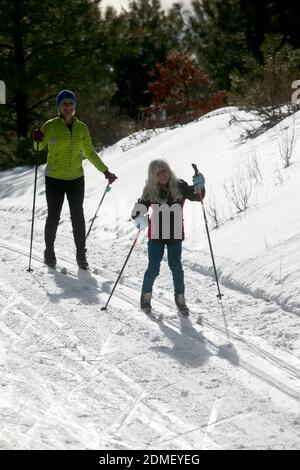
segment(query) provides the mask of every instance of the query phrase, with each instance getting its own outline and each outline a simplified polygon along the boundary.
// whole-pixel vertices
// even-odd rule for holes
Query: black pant
[[[84,176],[73,180],[63,180],[45,176],[46,193],[46,197],[48,209],[48,214],[45,226],[45,243],[47,249],[53,249],[60,217],[65,195],[66,195],[68,200],[73,230],[73,234],[77,252],[82,253],[85,248],[85,223],[83,210],[84,190]]]

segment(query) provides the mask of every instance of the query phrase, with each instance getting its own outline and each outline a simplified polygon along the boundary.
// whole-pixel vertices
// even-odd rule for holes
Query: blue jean
[[[154,282],[160,271],[160,266],[164,253],[165,243],[158,240],[148,240],[148,260],[149,262],[148,267],[145,273],[142,288],[142,293],[152,292]],[[182,241],[171,242],[167,244],[168,263],[172,273],[174,286],[175,295],[184,294],[184,274],[181,263]]]

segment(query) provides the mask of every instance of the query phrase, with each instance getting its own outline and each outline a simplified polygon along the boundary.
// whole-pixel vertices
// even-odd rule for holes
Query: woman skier
[[[177,178],[166,161],[159,159],[151,161],[148,170],[148,178],[141,197],[135,205],[132,212],[132,218],[139,229],[148,228],[148,267],[144,275],[140,302],[141,310],[147,313],[151,313],[151,304],[152,290],[155,279],[159,274],[162,257],[167,246],[168,262],[173,277],[175,301],[178,311],[183,315],[189,315],[189,310],[185,301],[185,295],[184,274],[181,261],[182,245],[184,238],[184,231],[182,215],[185,198],[194,201],[201,201],[205,195],[205,181],[202,174],[193,175],[193,186],[189,186],[184,180]],[[152,211],[151,218],[146,214],[151,205]]]
[[[117,178],[115,174],[111,173],[99,157],[94,149],[88,127],[75,116],[76,95],[70,90],[63,90],[56,96],[56,104],[58,108],[58,116],[44,123],[41,128],[36,129],[33,134],[34,148],[41,150],[46,147],[48,148],[47,164],[45,174],[46,197],[48,212],[45,227],[45,240],[44,263],[50,267],[55,268],[56,264],[56,258],[54,248],[54,243],[65,194],[68,199],[75,243],[77,251],[76,258],[79,268],[88,270],[88,263],[86,257],[85,239],[86,235],[83,209],[84,193],[84,174],[82,165],[83,155],[102,173],[111,185]]]

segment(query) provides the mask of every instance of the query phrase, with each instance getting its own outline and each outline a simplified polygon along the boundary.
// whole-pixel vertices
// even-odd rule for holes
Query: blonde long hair
[[[150,162],[148,169],[148,178],[145,185],[143,192],[143,198],[144,198],[152,203],[162,203],[166,202],[169,198],[173,201],[177,201],[182,199],[182,196],[178,188],[178,180],[176,176],[166,161],[161,159],[157,159]],[[157,178],[157,172],[163,168],[167,169],[170,175],[170,178],[167,186],[166,187],[159,184]],[[167,189],[166,197],[162,197],[161,192],[161,188]]]

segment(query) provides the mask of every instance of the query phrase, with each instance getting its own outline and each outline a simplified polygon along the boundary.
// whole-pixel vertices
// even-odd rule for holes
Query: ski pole
[[[217,297],[220,301],[221,308],[225,327],[226,335],[229,342],[230,340],[229,335],[226,318],[223,306],[222,299],[223,294],[220,292],[220,288],[215,261],[213,252],[211,240],[208,226],[208,222],[204,206],[203,199],[200,192],[200,200],[202,208],[205,224],[208,240],[213,267],[218,292]],[[195,172],[195,176],[199,174],[199,171],[196,164],[192,164],[192,166]]]
[[[109,183],[108,183],[105,189],[99,204],[95,214],[91,222],[90,226],[86,235],[85,240],[87,239],[90,233],[95,220],[97,216],[99,210],[106,194],[106,193],[110,191],[111,187],[110,189]]]
[[[139,229],[135,237],[129,252],[124,263],[116,281],[114,286],[112,290],[105,306],[100,309],[103,310],[107,310],[107,307],[112,296],[118,283],[123,272],[127,263],[134,248],[137,242],[137,240],[141,231],[141,229]]]
[[[36,156],[37,154],[36,161],[35,170],[34,189],[33,203],[32,212],[32,216],[31,233],[30,248],[29,261],[29,265],[27,271],[32,273],[33,269],[31,267],[32,248],[33,242],[34,223],[35,211],[36,194],[37,180],[38,165],[39,159],[39,142],[37,142],[37,151]]]

